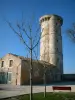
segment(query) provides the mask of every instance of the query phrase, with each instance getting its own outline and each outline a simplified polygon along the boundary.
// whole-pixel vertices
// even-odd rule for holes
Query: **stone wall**
[[[61,81],[61,74],[59,70],[60,69],[58,69],[54,66],[48,63],[41,61],[39,61],[33,60],[32,64],[33,70],[32,78],[33,84],[44,84],[44,71],[46,74],[46,82],[49,83],[54,82]],[[30,83],[29,79],[30,81],[30,60],[26,59],[27,60],[22,60],[21,74],[21,82],[22,86],[24,84],[29,84]]]
[[[21,59],[18,57],[14,56],[10,54],[7,54],[7,55],[0,59],[0,73],[3,72],[7,73],[7,74],[11,73],[11,80],[12,81],[7,81],[8,84],[19,85],[20,85],[21,71]],[[11,59],[13,62],[12,66],[10,67],[9,65]],[[1,65],[2,61],[4,61],[4,66],[2,68]],[[7,75],[7,80],[8,80],[8,76]]]
[[[0,59],[0,80],[1,78],[1,74],[5,74],[3,75],[3,80],[5,80],[4,82],[5,84],[20,85],[30,84],[30,60],[31,59],[22,57],[15,55],[11,54],[7,54],[7,55]],[[49,63],[43,61],[37,60],[39,61],[35,60],[32,60],[32,65],[33,69],[32,76],[32,80],[33,84],[44,84],[44,72],[46,72],[46,82],[49,83],[56,81],[60,81],[61,80],[60,75],[61,74],[59,70],[59,69],[56,68],[56,66],[52,65]],[[14,61],[13,62],[12,66],[10,68],[10,60]],[[11,81],[9,81],[9,75],[8,75],[10,72],[11,74]],[[4,65],[2,68],[1,64],[3,60],[4,61]],[[6,81],[4,77],[8,78],[7,79],[7,83]],[[4,75],[6,75],[7,73],[7,76],[4,76]]]
[[[33,59],[32,65],[33,69],[32,74],[32,78],[33,84],[41,84],[43,81],[43,67],[41,63],[37,61],[34,61]],[[27,60],[22,60],[21,74],[21,84],[30,84],[30,60],[26,59]]]
[[[42,36],[41,34],[40,49],[40,60],[42,60],[54,65],[55,66],[60,69],[61,75],[63,72],[63,61],[62,46],[62,39],[61,32],[62,18],[60,16],[54,15],[46,15],[40,18],[41,28]]]

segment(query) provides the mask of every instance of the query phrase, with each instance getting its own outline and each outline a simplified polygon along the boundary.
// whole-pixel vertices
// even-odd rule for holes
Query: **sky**
[[[9,21],[13,24],[13,25],[16,30],[16,26],[15,26],[18,21],[20,22],[22,19],[26,21],[31,21],[32,18],[34,18],[33,25],[34,25],[33,30],[35,30],[37,26],[38,23],[39,25],[39,18],[44,15],[49,14],[55,14],[61,16],[63,19],[63,24],[61,28],[62,28],[62,34],[63,50],[63,67],[64,73],[75,73],[75,42],[74,44],[68,36],[67,37],[66,30],[71,27],[72,27],[72,23],[75,22],[75,0],[0,0],[0,57],[2,57],[8,53],[13,53],[18,55],[27,56],[27,52],[28,53],[26,49],[22,43],[19,39],[14,33],[6,22],[5,19]],[[34,33],[33,35],[35,35]],[[27,39],[26,40],[27,42]]]

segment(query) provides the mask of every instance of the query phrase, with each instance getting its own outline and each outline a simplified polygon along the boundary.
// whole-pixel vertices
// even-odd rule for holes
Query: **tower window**
[[[4,61],[2,61],[1,67],[4,67]]]
[[[47,18],[44,19],[47,20]]]
[[[50,17],[48,17],[48,19],[49,21]]]
[[[12,67],[13,65],[13,60],[10,60],[9,65],[9,67]]]

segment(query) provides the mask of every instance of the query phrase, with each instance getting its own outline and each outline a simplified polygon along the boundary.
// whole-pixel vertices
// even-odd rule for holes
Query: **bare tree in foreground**
[[[33,27],[32,23],[29,22],[27,25],[24,21],[19,22],[21,23],[17,22],[16,24],[17,28],[16,26],[16,30],[9,21],[6,21],[15,34],[17,35],[24,45],[30,53],[30,100],[33,100],[32,91],[32,78],[33,68],[32,63],[33,57],[33,53],[35,53],[35,49],[38,45],[40,41],[40,38],[43,38],[45,35],[41,37],[41,33],[43,32],[40,32],[40,27],[36,28],[36,30],[34,33],[34,29],[31,27]],[[46,97],[46,63],[45,62],[43,63],[44,69],[44,84],[45,86],[44,97]]]
[[[6,21],[10,27],[13,31],[19,38],[30,53],[30,100],[33,100],[33,96],[32,96],[32,73],[33,73],[33,66],[32,66],[32,57],[34,57],[32,55],[33,50],[36,48],[36,47],[39,44],[39,41],[40,41],[40,35],[42,34],[40,32],[39,30],[40,28],[37,28],[34,34],[33,34],[34,31],[32,30],[32,24],[31,23],[28,23],[28,25],[23,21],[20,23],[17,22],[17,24],[16,24],[17,27],[16,27],[16,29],[12,25],[9,21]],[[39,33],[39,37],[37,33]],[[18,29],[16,30],[16,29]],[[38,39],[37,38],[38,37]]]
[[[68,29],[67,32],[68,36],[70,37],[73,42],[75,42],[75,23],[73,23],[72,26],[72,28]]]
[[[46,79],[47,67],[45,60],[45,56],[47,55],[47,52],[45,52],[46,48],[46,44],[44,44],[45,49],[44,50],[44,55],[43,53],[44,60],[42,64],[44,68],[43,70],[44,70],[43,76],[44,88],[44,96],[46,99]],[[39,62],[37,58],[36,52],[34,51],[35,56],[38,62]],[[40,56],[41,56],[41,55],[40,54]]]

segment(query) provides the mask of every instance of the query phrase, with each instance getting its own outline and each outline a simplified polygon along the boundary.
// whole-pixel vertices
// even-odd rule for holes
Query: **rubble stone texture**
[[[61,28],[63,21],[61,17],[57,15],[46,15],[40,18],[41,30],[42,35],[41,33],[40,48],[40,60],[42,60],[54,65],[55,66],[60,70],[61,74],[63,73],[63,60],[62,45],[62,39],[61,32]]]

